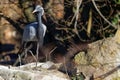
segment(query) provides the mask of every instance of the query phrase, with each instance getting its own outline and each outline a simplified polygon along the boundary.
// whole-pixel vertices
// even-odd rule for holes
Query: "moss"
[[[79,64],[87,64],[87,60],[84,52],[81,52],[74,57],[76,58],[74,58],[76,63]]]
[[[120,80],[120,77],[115,77],[117,78],[113,78],[112,80]]]

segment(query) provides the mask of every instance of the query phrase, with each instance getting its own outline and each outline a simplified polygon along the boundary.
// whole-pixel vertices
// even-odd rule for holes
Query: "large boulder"
[[[78,65],[77,69],[79,74],[79,72],[81,72],[85,75],[88,80],[92,77],[97,80],[97,79],[104,80],[111,80],[115,79],[116,80],[120,80],[120,69],[119,71],[120,67],[120,43],[119,45],[120,40],[119,36],[120,30],[118,30],[115,36],[115,37],[108,38],[94,42],[90,44],[89,45],[89,50],[88,48],[87,53],[83,52],[81,52],[75,56],[75,60]]]

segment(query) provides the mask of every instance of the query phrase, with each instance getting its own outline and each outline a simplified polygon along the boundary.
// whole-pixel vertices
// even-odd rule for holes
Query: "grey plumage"
[[[33,22],[35,23],[28,24],[24,29],[22,40],[22,44],[24,42],[34,41],[38,41],[37,35],[38,36],[39,36],[37,31],[38,23],[39,22]],[[46,27],[43,23],[42,25],[43,27],[41,29],[41,33],[43,37],[45,36],[46,28]]]
[[[46,32],[46,26],[41,22],[43,21],[39,21],[39,17],[41,20],[41,16],[45,13],[44,12],[43,8],[39,5],[37,5],[34,11],[33,12],[33,13],[38,12],[36,13],[40,15],[37,15],[38,20],[37,18],[38,22],[35,22],[27,25],[24,29],[22,41],[22,43],[25,42],[34,41],[38,41],[39,42],[41,40],[42,41],[44,37]],[[43,42],[40,43],[42,44]],[[39,39],[39,38],[40,38],[41,39]]]
[[[34,22],[25,26],[22,39],[22,44],[21,48],[18,53],[21,53],[26,50],[25,49],[27,50],[31,48],[30,47],[26,49],[26,44],[29,42],[37,42],[37,47],[36,51],[37,57],[36,59],[38,60],[38,57],[39,49],[41,49],[43,45],[44,38],[46,31],[46,27],[42,22],[41,18],[44,13],[44,11],[43,7],[42,7],[39,5],[38,5],[34,8],[36,9],[32,12],[37,14],[37,22]],[[14,64],[15,66],[18,62],[17,60],[16,63]]]

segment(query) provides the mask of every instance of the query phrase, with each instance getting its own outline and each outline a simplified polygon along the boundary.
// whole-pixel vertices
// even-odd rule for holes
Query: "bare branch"
[[[116,29],[117,28],[116,25],[112,24],[111,22],[106,19],[97,7],[97,6],[94,0],[92,0],[92,2],[95,8],[99,14],[108,24],[112,26]]]

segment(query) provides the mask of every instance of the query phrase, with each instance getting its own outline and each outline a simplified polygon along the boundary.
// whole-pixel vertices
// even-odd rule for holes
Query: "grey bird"
[[[36,9],[31,13],[36,13],[37,17],[37,22],[34,22],[30,24],[26,25],[26,27],[24,29],[22,40],[22,48],[26,48],[27,43],[30,42],[37,42],[37,47],[36,51],[37,57],[36,59],[38,60],[39,49],[41,49],[43,45],[44,38],[46,31],[47,27],[42,23],[42,19],[41,18],[44,13],[44,10],[42,6],[38,5],[34,8]]]

